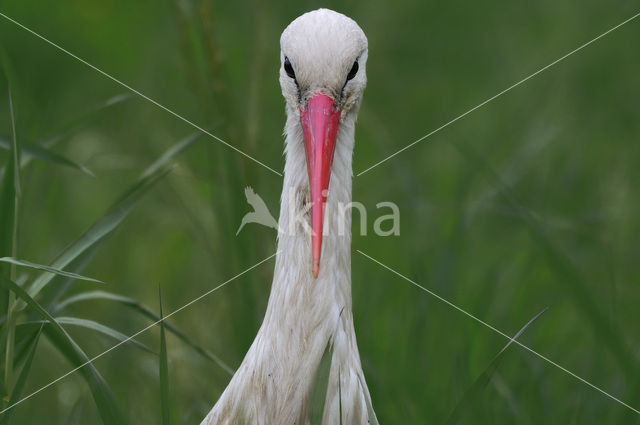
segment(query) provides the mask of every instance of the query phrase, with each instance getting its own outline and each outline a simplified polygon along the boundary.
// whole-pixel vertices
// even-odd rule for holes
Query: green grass
[[[169,386],[168,367],[168,358],[166,340],[164,318],[162,310],[162,302],[161,291],[159,288],[160,312],[160,342],[159,365],[159,372],[161,392],[161,403],[160,403],[162,414],[162,425],[170,425],[171,421],[171,406]]]
[[[243,189],[250,184],[274,212],[278,209],[282,179],[269,172],[0,17],[0,401],[3,409],[118,343],[122,345],[1,415],[0,423],[199,423],[219,396],[257,333],[268,298],[273,262],[255,269],[208,297],[162,322],[164,316],[276,251],[274,231],[253,225],[234,235],[247,210]],[[635,407],[640,408],[638,244],[640,229],[639,161],[640,57],[633,42],[640,37],[640,21],[633,21],[353,181],[354,199],[368,207],[368,235],[353,235],[354,249],[360,249],[511,336],[547,305],[550,309],[517,340]],[[638,12],[634,3],[566,0],[528,3],[408,2],[288,2],[276,5],[262,1],[70,2],[37,4],[7,0],[0,10],[275,169],[282,169],[284,107],[277,79],[279,33],[296,15],[322,5],[343,11],[356,19],[369,37],[368,85],[358,123],[353,172],[359,172]],[[382,424],[456,423],[464,417],[476,424],[640,424],[639,416],[514,344],[504,351],[505,339],[358,255],[352,256],[353,306],[359,348],[375,414]],[[395,201],[401,212],[401,236],[380,238],[371,232],[378,202]],[[127,337],[158,321],[158,325],[129,341]],[[158,285],[162,287],[162,310],[158,307]]]
[[[333,357],[333,345],[331,341],[329,341],[326,346],[319,365],[314,377],[310,401],[309,418],[310,425],[321,425],[325,406],[327,391],[329,383],[330,373]]]

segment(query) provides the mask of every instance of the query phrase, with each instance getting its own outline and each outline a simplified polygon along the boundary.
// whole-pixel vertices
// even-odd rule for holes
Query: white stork
[[[310,399],[316,373],[328,342],[333,344],[332,358],[322,424],[340,424],[340,410],[343,424],[367,424],[369,419],[365,397],[369,397],[361,366],[353,323],[351,291],[351,215],[344,207],[350,204],[352,191],[352,156],[356,118],[366,83],[367,39],[357,23],[342,14],[326,9],[319,9],[298,17],[283,32],[280,40],[281,50],[280,84],[286,103],[286,158],[279,224],[278,251],[270,296],[264,320],[255,340],[228,386],[202,424],[233,424],[238,423],[276,425],[308,424]]]

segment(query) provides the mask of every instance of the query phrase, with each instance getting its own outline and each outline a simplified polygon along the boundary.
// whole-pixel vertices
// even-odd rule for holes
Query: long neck
[[[286,160],[279,227],[278,251],[271,292],[263,324],[243,362],[222,396],[203,423],[210,424],[222,424],[235,423],[237,415],[245,416],[247,423],[289,423],[308,424],[308,408],[311,390],[322,355],[329,342],[333,343],[333,354],[324,415],[337,411],[340,402],[346,423],[368,423],[364,397],[368,393],[362,372],[355,335],[351,305],[351,214],[348,208],[351,198],[352,168],[352,153],[354,141],[354,118],[344,116],[340,125],[332,169],[325,213],[325,232],[318,278],[313,278],[312,265],[311,237],[306,228],[311,224],[307,208],[309,192],[303,137],[298,118],[290,110],[287,123]]]
[[[326,338],[332,334],[341,314],[351,316],[351,218],[352,156],[354,141],[354,114],[344,116],[340,124],[332,168],[325,212],[325,225],[319,274],[317,279],[313,278],[309,205],[309,188],[303,137],[298,118],[294,111],[289,111],[286,129],[286,159],[279,225],[278,252],[271,293],[263,327],[273,326],[282,329],[290,325],[299,330],[301,338],[308,338],[311,331],[320,329],[317,344],[326,344]]]

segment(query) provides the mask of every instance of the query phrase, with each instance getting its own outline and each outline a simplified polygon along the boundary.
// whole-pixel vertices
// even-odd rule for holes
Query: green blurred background
[[[509,347],[487,385],[473,386],[507,340],[355,252],[358,248],[506,333],[513,334],[545,307],[551,307],[520,338],[526,345],[635,407],[640,408],[639,215],[640,149],[640,19],[626,25],[391,160],[354,179],[354,198],[369,209],[367,236],[353,235],[353,306],[361,357],[377,415],[382,424],[444,424],[457,407],[465,424],[640,424],[637,414],[521,348]],[[543,1],[315,2],[173,0],[34,1],[4,0],[1,11],[279,171],[283,166],[284,107],[278,82],[279,34],[299,14],[323,6],[343,12],[357,21],[369,38],[368,84],[358,124],[353,171],[357,173],[640,11],[638,1]],[[138,96],[105,107],[107,101],[127,90],[0,17],[0,43],[15,70],[13,93],[19,140],[42,145],[92,170],[95,179],[75,169],[35,159],[22,169],[16,257],[46,265],[102,215],[151,163],[195,129]],[[63,297],[98,288],[135,299],[155,312],[159,311],[158,286],[162,287],[163,311],[170,312],[275,252],[274,230],[250,224],[236,237],[242,215],[250,210],[242,190],[250,184],[274,212],[278,210],[282,179],[205,135],[173,160],[178,165],[137,202],[133,210],[106,240],[72,264],[72,269],[108,283],[104,286],[76,280]],[[171,322],[230,367],[238,367],[261,322],[269,292],[274,261],[269,261],[170,318]],[[197,424],[216,401],[231,376],[174,335],[167,334],[172,422]],[[160,424],[160,384],[157,356],[123,345],[95,362],[129,421],[136,424]],[[86,381],[77,372],[15,407],[13,424],[101,422]],[[104,299],[74,303],[58,315],[90,319],[130,335],[151,322],[130,308]],[[44,336],[38,345],[24,396],[74,367]],[[394,201],[401,210],[401,236],[380,238],[372,232],[377,202]],[[66,327],[88,356],[98,354],[116,342],[87,328]],[[7,83],[0,83],[0,136],[6,140],[11,133]],[[137,338],[158,352],[160,331],[156,327]],[[56,298],[55,281],[37,298],[46,306]],[[10,162],[8,151],[0,149],[0,167]],[[36,277],[31,269],[18,268],[18,276]]]

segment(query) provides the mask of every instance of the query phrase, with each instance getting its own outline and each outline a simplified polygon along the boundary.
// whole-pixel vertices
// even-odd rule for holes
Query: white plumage
[[[309,424],[309,400],[317,369],[328,341],[333,342],[333,355],[322,424],[340,424],[338,375],[340,379],[342,424],[367,424],[369,420],[365,399],[369,394],[362,371],[353,323],[351,292],[351,215],[342,208],[351,202],[352,184],[352,158],[356,117],[366,83],[367,40],[363,32],[353,20],[337,12],[321,9],[301,15],[287,27],[281,36],[281,58],[280,81],[287,111],[286,134],[286,159],[279,225],[278,251],[270,297],[263,323],[249,351],[221,397],[202,423],[207,424]],[[293,221],[293,213],[303,211],[304,221],[309,224],[311,220],[307,205],[310,201],[310,180],[312,173],[305,146],[306,137],[301,118],[312,98],[320,92],[332,99],[334,112],[339,114],[339,123],[331,168],[324,218],[325,233],[322,237],[322,252],[318,276],[314,277],[312,242],[307,225]],[[285,56],[296,73],[294,79],[284,70]],[[348,79],[356,63],[356,75]],[[347,232],[337,232],[341,228],[346,228]]]

